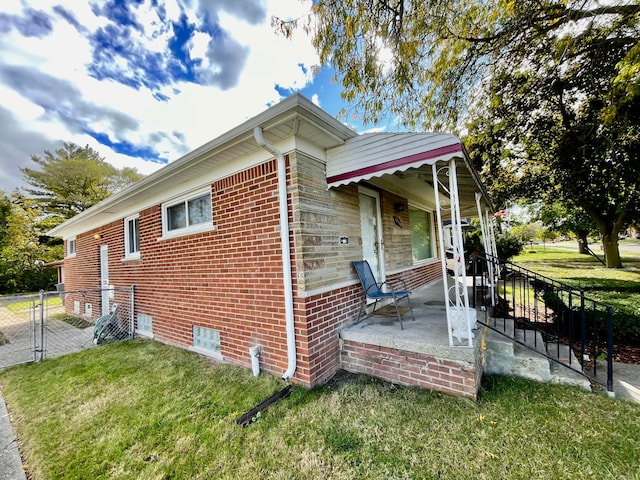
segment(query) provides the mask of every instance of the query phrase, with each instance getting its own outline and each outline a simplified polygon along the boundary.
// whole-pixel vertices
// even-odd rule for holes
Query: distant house
[[[309,387],[325,383],[342,366],[340,330],[354,323],[364,295],[352,265],[353,260],[368,259],[380,281],[402,277],[413,289],[442,278],[446,259],[441,241],[445,219],[459,225],[463,217],[483,215],[488,205],[484,191],[459,139],[449,134],[417,133],[376,133],[359,135],[300,95],[294,95],[48,232],[65,239],[64,290],[134,285],[137,334],[189,349],[218,360],[247,367],[251,366],[250,347],[260,347],[259,366],[265,371]],[[461,256],[461,242],[447,240],[447,248]],[[109,297],[104,295],[102,308],[92,307],[96,315],[109,309]],[[463,311],[447,313],[456,319],[467,314],[466,304]]]

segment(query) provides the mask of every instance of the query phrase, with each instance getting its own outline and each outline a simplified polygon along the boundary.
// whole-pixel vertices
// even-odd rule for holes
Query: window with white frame
[[[428,259],[434,257],[432,226],[432,214],[426,211],[410,207],[409,210],[409,215],[411,234],[412,251],[413,261],[419,261]]]
[[[215,355],[220,355],[221,350],[220,341],[220,331],[213,329],[194,325],[192,328],[193,336],[193,345],[195,350],[205,353]]]
[[[195,231],[204,230],[212,226],[212,216],[211,193],[209,189],[193,193],[180,199],[163,205],[163,234],[170,235],[188,233]]]
[[[75,237],[67,240],[67,257],[72,257],[76,255],[76,239]]]
[[[139,215],[135,215],[131,216],[124,219],[124,234],[125,254],[125,258],[140,258],[140,243],[139,220]]]

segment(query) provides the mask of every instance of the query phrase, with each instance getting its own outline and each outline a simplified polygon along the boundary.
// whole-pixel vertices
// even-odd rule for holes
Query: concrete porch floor
[[[436,280],[413,291],[410,297],[414,315],[415,321],[411,319],[411,315],[408,310],[402,315],[404,330],[401,329],[396,315],[385,315],[377,313],[366,317],[358,323],[342,330],[339,337],[344,341],[349,341],[429,355],[439,358],[467,362],[475,364],[480,356],[481,328],[474,330],[473,346],[469,347],[466,338],[459,342],[454,338],[454,347],[449,346],[449,338],[447,328],[446,310],[442,280]],[[478,319],[484,318],[484,312],[478,311]],[[407,302],[403,300],[398,305],[405,306]]]

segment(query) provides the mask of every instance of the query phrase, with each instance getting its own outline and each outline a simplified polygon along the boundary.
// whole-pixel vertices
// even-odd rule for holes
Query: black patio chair
[[[390,300],[395,307],[401,329],[404,329],[402,321],[402,316],[397,303],[401,300],[406,298],[412,318],[415,322],[415,319],[409,297],[411,292],[406,289],[406,285],[402,280],[398,280],[403,285],[403,290],[395,290],[390,283],[386,282],[378,284],[367,260],[363,261],[352,261],[353,265],[357,273],[365,293],[365,298],[358,314],[358,320],[360,320],[362,313],[366,306],[368,299],[376,300],[371,314],[375,312],[379,300]],[[383,291],[383,287],[385,283],[390,291]]]

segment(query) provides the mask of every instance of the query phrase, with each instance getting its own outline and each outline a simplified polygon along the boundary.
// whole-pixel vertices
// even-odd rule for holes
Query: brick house
[[[380,281],[402,277],[414,289],[444,277],[445,260],[442,223],[448,219],[454,224],[487,208],[486,196],[458,138],[445,134],[389,133],[358,135],[300,95],[294,95],[48,232],[65,239],[64,290],[135,286],[135,334],[196,351],[218,360],[247,367],[251,366],[250,347],[260,347],[259,365],[262,370],[309,387],[325,383],[342,366],[340,330],[354,323],[364,295],[350,262],[364,258],[370,261]],[[94,309],[94,317],[109,309],[110,298],[104,294]],[[462,248],[456,236],[453,245]]]

